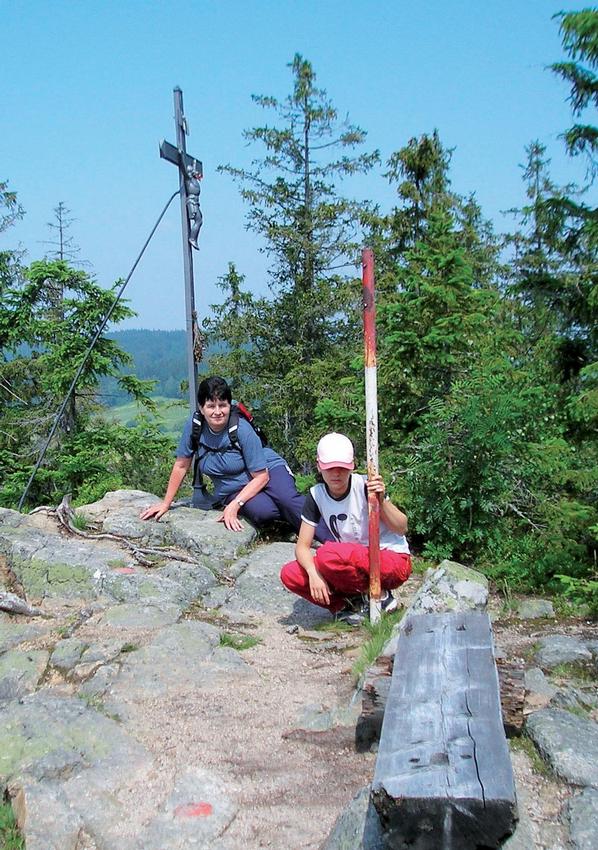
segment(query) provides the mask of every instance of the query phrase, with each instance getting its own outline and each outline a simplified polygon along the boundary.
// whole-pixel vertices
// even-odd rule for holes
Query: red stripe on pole
[[[378,430],[376,368],[376,326],[374,258],[372,249],[366,248],[362,254],[364,318],[364,347],[366,403],[366,440],[368,480],[378,473]],[[369,494],[368,499],[369,539],[369,567],[370,575],[369,590],[371,599],[379,600],[381,595],[379,534],[380,512],[380,500],[376,494]]]

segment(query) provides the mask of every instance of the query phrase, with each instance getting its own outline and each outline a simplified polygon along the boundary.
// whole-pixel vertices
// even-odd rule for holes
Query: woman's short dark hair
[[[213,401],[218,400],[232,402],[232,395],[231,390],[227,382],[221,377],[214,376],[205,379],[201,381],[198,387],[197,396],[198,404],[202,407],[208,400]]]

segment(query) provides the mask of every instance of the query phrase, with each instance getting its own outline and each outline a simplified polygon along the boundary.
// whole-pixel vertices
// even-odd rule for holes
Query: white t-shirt
[[[331,496],[325,484],[321,483],[312,487],[306,497],[302,513],[302,520],[315,528],[322,517],[338,542],[358,543],[367,546],[369,541],[368,506],[365,476],[353,473],[350,478],[350,485],[346,494],[338,499]],[[380,548],[402,553],[409,553],[409,547],[406,537],[390,530],[380,517]]]

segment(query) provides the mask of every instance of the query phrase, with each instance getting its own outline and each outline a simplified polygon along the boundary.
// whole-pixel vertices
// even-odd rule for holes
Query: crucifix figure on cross
[[[187,196],[186,201],[189,224],[189,242],[197,251],[199,248],[197,241],[203,220],[199,202],[201,187],[200,181],[202,176],[196,165],[187,165],[185,183]]]

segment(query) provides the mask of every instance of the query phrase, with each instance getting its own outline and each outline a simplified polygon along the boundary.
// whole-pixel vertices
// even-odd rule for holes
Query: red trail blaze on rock
[[[115,568],[113,571],[120,574],[131,574],[136,572],[135,568],[131,567],[118,567],[120,568]]]
[[[211,804],[207,802],[198,802],[196,803],[192,803],[182,804],[177,807],[174,812],[175,817],[207,817],[213,813],[213,808]]]

